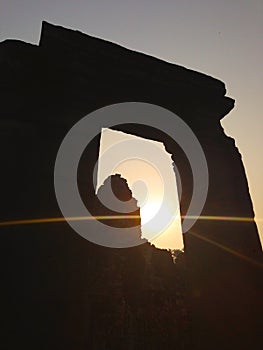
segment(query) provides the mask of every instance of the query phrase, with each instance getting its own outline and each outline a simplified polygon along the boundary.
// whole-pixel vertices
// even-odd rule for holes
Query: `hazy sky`
[[[127,1],[121,0],[0,0],[0,41],[9,38],[19,39],[33,43],[38,43],[42,19],[48,21],[71,28],[118,43],[129,48],[139,51],[200,71],[218,78],[225,82],[229,96],[233,97],[236,101],[236,107],[225,119],[223,123],[226,133],[234,137],[242,155],[248,178],[258,224],[263,242],[263,222],[259,220],[263,217],[263,159],[262,155],[263,145],[262,135],[263,87],[263,0],[133,0]]]

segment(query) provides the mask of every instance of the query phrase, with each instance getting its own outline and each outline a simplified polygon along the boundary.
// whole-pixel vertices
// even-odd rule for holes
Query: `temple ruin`
[[[139,101],[161,106],[175,113],[187,123],[196,135],[203,149],[207,160],[209,173],[209,190],[202,216],[216,218],[212,220],[198,220],[189,232],[184,234],[184,247],[187,270],[189,308],[191,309],[193,349],[253,349],[262,339],[262,251],[242,159],[233,139],[225,134],[220,122],[234,107],[234,100],[226,96],[226,89],[224,83],[202,73],[196,72],[82,33],[43,22],[39,46],[15,40],[6,40],[0,44],[1,96],[0,113],[1,117],[2,181],[3,186],[1,220],[5,221],[25,218],[54,217],[61,216],[54,193],[53,172],[57,151],[68,130],[79,120],[92,111],[114,103]],[[60,343],[64,349],[96,349],[96,339],[91,337],[94,326],[88,316],[95,304],[85,302],[89,287],[86,282],[89,271],[96,269],[95,250],[102,260],[106,251],[84,240],[71,230],[65,222],[59,225],[3,227],[1,235],[2,259],[5,270],[3,282],[11,301],[5,304],[6,344],[15,344],[11,329],[18,329],[19,344],[26,343],[28,348],[47,339],[47,348],[52,349]],[[192,196],[193,182],[191,168],[183,152],[175,142],[157,129],[130,124],[124,124],[117,127],[120,131],[162,142],[174,161],[181,175],[182,187],[181,214],[185,214]],[[92,184],[92,174],[87,171],[87,165],[92,170],[98,158],[99,134],[89,145],[83,154],[79,167],[79,190],[87,206],[92,206],[96,198]],[[161,250],[160,255],[164,256],[165,266],[173,263]],[[34,331],[32,343],[27,343],[31,326]],[[131,344],[124,349],[139,349],[138,344]],[[188,344],[179,345],[185,350]],[[89,284],[95,283],[90,277]],[[241,221],[233,218],[246,218]],[[128,322],[137,322],[135,318]],[[147,343],[141,348],[147,349]]]

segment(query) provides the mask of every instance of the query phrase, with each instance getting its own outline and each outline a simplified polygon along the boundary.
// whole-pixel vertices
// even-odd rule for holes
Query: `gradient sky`
[[[0,0],[0,41],[10,38],[22,40],[33,43],[38,43],[42,20],[74,29],[121,44],[126,47],[152,55],[160,58],[213,76],[225,82],[229,96],[233,97],[236,101],[236,107],[222,122],[226,133],[234,137],[242,155],[245,166],[261,238],[263,243],[263,188],[262,184],[263,172],[263,159],[262,155],[263,145],[262,131],[263,91],[263,0],[150,0],[93,0]]]

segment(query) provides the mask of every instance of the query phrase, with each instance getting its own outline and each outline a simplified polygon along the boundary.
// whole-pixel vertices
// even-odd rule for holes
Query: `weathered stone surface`
[[[57,150],[66,133],[76,121],[95,109],[114,103],[130,101],[148,102],[162,106],[174,112],[187,122],[198,138],[204,150],[208,164],[210,179],[208,196],[202,215],[247,218],[251,221],[198,220],[193,229],[184,236],[192,303],[194,349],[251,348],[261,341],[262,291],[262,253],[242,160],[233,140],[225,134],[219,121],[234,107],[234,101],[228,97],[223,83],[211,77],[126,49],[114,44],[44,22],[39,46],[8,40],[0,44],[1,97],[0,114],[1,118],[2,188],[2,207],[0,215],[2,220],[25,218],[60,216],[53,188],[53,171]],[[12,343],[16,331],[22,344],[28,340],[35,319],[33,343],[40,340],[47,341],[47,348],[52,349],[61,341],[63,349],[97,348],[84,337],[87,327],[91,335],[93,326],[85,318],[90,312],[90,304],[83,304],[86,293],[93,281],[87,277],[91,270],[101,271],[94,253],[103,255],[108,250],[98,248],[78,236],[65,224],[46,226],[5,227],[1,235],[1,244],[4,272],[4,284],[7,288],[6,318],[7,330],[5,338],[7,345]],[[182,191],[181,213],[186,213],[192,194],[192,173],[184,154],[177,144],[159,131],[151,128],[125,124],[117,129],[163,142],[180,172],[182,181]],[[98,158],[99,136],[94,138],[84,153],[80,170],[88,163],[92,170]],[[80,192],[84,191],[92,206],[95,200],[94,191],[92,187],[92,173],[80,173],[79,182]],[[73,323],[73,329],[71,335],[69,330]],[[139,348],[131,344],[130,349]],[[79,301],[78,307],[72,300]]]

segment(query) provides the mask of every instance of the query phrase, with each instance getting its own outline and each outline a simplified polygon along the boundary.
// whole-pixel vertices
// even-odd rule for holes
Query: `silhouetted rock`
[[[90,36],[44,22],[39,46],[13,40],[4,41],[0,45],[1,100],[0,111],[2,167],[1,220],[54,217],[61,216],[54,193],[53,174],[56,155],[64,136],[77,121],[90,112],[113,103],[132,101],[147,102],[165,107],[178,115],[191,127],[201,144],[207,160],[210,178],[208,195],[202,216],[247,217],[248,221],[198,220],[192,229],[184,235],[186,259],[189,277],[194,349],[249,349],[262,347],[262,253],[244,169],[240,155],[233,139],[225,135],[220,120],[234,107],[234,101],[225,95],[226,91],[223,83],[209,76],[138,53]],[[180,325],[184,307],[176,308],[179,302],[175,294],[187,295],[186,291],[180,292],[185,276],[176,280],[185,269],[173,264],[169,253],[158,250],[146,243],[137,247],[119,250],[96,246],[80,237],[65,223],[47,223],[40,225],[5,226],[1,228],[2,288],[4,293],[2,313],[5,326],[1,341],[5,349],[27,348],[58,349],[136,349],[185,348],[185,331],[190,333],[190,326]],[[182,189],[181,214],[186,214],[192,195],[193,182],[191,169],[184,153],[175,142],[158,130],[145,126],[126,124],[115,128],[125,132],[163,142],[181,175]],[[99,209],[93,186],[93,170],[98,157],[99,135],[92,140],[83,154],[78,169],[78,183],[81,196],[89,210]]]

